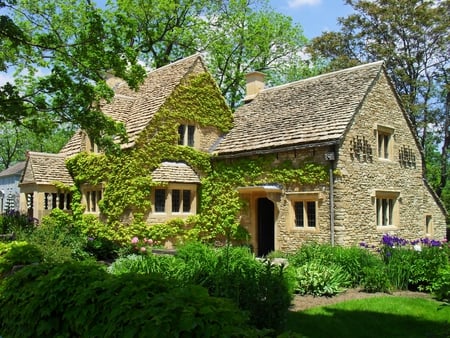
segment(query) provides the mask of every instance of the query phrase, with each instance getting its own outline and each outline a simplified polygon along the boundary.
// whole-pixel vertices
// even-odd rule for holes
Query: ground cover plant
[[[425,337],[442,338],[450,338],[450,306],[431,299],[404,297],[383,296],[356,300],[352,300],[328,306],[314,308],[300,312],[290,312],[287,327],[287,331],[295,334],[299,337],[320,338],[324,337],[349,338],[365,338],[396,337],[421,338]]]

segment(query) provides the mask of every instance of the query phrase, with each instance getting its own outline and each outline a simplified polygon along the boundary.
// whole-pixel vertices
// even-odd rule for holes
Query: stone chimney
[[[254,99],[258,94],[260,91],[264,89],[265,85],[264,80],[265,74],[257,71],[256,71],[246,74],[246,95],[243,99],[245,103],[247,103]]]

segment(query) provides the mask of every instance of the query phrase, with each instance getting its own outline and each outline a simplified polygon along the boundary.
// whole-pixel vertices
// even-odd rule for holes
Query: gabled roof
[[[153,181],[158,182],[163,182],[196,183],[200,183],[200,179],[196,172],[189,166],[185,163],[173,162],[162,162],[158,168],[153,171],[152,176]]]
[[[14,176],[17,175],[19,176],[23,174],[22,173],[25,167],[26,161],[21,161],[6,169],[1,172],[0,173],[0,177]]]
[[[41,185],[52,184],[55,182],[60,182],[69,185],[73,185],[74,183],[65,164],[65,156],[58,154],[54,154],[35,152],[28,152],[25,169],[22,177],[21,184],[36,184]]]
[[[124,123],[129,140],[127,144],[121,146],[125,149],[133,146],[136,139],[140,132],[144,130],[154,116],[184,78],[192,72],[207,71],[200,53],[159,68],[148,73],[143,84],[139,87],[138,91],[133,91],[123,82],[116,83],[114,87],[115,95],[111,102],[103,104],[101,110],[108,116],[116,121]],[[80,152],[82,138],[81,138],[79,131],[63,148],[60,153],[69,156],[74,155]]]
[[[383,62],[375,62],[306,79],[280,86],[262,90],[251,102],[236,110],[234,120],[234,126],[213,151],[220,156],[239,156],[245,154],[270,152],[275,149],[286,149],[309,145],[334,143],[344,136],[348,126],[374,82],[383,70]]]

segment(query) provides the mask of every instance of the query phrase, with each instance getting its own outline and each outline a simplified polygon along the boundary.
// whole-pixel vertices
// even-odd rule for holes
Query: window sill
[[[392,230],[398,230],[398,227],[394,225],[390,225],[382,226],[377,225],[376,229],[377,229],[378,232],[384,232]]]
[[[316,232],[318,230],[317,227],[293,227],[292,230],[300,232]]]

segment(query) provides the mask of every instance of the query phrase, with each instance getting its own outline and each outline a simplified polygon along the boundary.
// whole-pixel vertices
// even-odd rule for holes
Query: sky
[[[352,7],[344,3],[344,0],[270,0],[271,7],[282,14],[292,17],[294,22],[299,24],[302,26],[305,36],[309,39],[316,37],[327,31],[335,31],[339,30],[337,23],[337,17],[345,17],[352,13]]]

